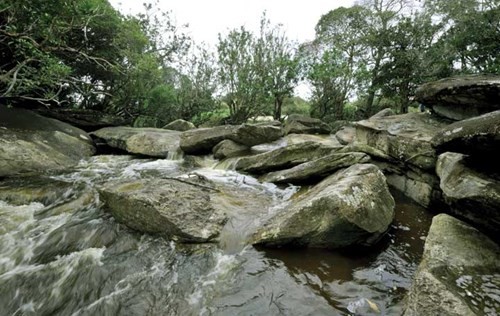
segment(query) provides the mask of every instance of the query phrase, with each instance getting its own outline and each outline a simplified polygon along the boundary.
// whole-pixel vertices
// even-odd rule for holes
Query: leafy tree
[[[229,108],[232,123],[238,123],[246,121],[250,117],[255,116],[263,112],[266,105],[266,96],[264,92],[265,86],[265,80],[259,74],[257,70],[259,65],[263,64],[263,56],[256,54],[255,47],[255,39],[253,35],[242,26],[240,29],[233,29],[224,37],[219,33],[219,41],[217,47],[218,52],[219,74],[219,78],[227,104]]]
[[[294,89],[298,82],[300,70],[299,67],[299,57],[296,51],[296,45],[289,40],[282,29],[281,25],[272,26],[270,21],[264,13],[261,19],[260,28],[260,35],[255,44],[256,55],[260,57],[256,65],[259,76],[263,78],[265,93],[267,93],[273,104],[273,118],[280,121],[282,114],[282,108],[285,98],[292,96]]]
[[[322,16],[316,26],[316,40],[303,47],[307,68],[307,76],[313,87],[313,115],[322,118],[326,116],[332,116],[336,119],[342,119],[344,106],[348,99],[360,89],[366,75],[366,67],[365,63],[366,47],[364,41],[367,11],[364,7],[356,6],[349,8],[338,8]]]

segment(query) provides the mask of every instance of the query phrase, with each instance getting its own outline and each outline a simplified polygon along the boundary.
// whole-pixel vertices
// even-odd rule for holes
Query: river
[[[246,236],[260,224],[258,218],[270,217],[275,210],[292,203],[294,196],[307,188],[276,186],[272,184],[262,184],[252,177],[212,166],[216,163],[205,159],[205,166],[191,169],[181,160],[153,160],[111,155],[94,157],[63,173],[4,181],[0,190],[7,188],[17,194],[5,195],[0,201],[0,315],[313,315],[401,315],[403,300],[422,254],[424,242],[432,215],[397,192],[393,192],[396,202],[396,217],[387,235],[373,248],[358,248],[340,251],[311,249],[257,249],[244,243]],[[182,245],[158,237],[139,234],[118,223],[103,208],[95,187],[111,179],[177,176],[194,172],[216,182],[232,185],[238,193],[227,201],[233,212],[218,244]]]

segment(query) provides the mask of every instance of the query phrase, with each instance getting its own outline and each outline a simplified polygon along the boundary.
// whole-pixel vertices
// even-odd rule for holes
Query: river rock
[[[304,182],[308,182],[326,177],[327,176],[340,169],[356,164],[369,162],[370,158],[366,153],[351,152],[349,153],[336,153],[310,161],[296,166],[290,169],[272,172],[260,178],[261,182],[288,183],[299,184]]]
[[[210,128],[200,128],[192,130],[187,131],[182,133],[180,141],[180,146],[183,151],[187,154],[196,155],[208,154],[212,152],[213,147],[214,147],[223,140],[228,139],[228,135],[234,134],[238,126],[230,125],[223,125]]]
[[[236,170],[242,170],[247,172],[260,174],[273,171],[290,168],[315,158],[318,158],[332,153],[341,148],[326,145],[316,142],[308,141],[280,148],[260,154],[241,158],[237,161],[235,166]]]
[[[472,75],[448,78],[424,84],[417,89],[416,94],[416,100],[421,103],[432,108],[435,113],[446,118],[454,120],[461,120],[470,118],[500,109],[500,76],[486,75]]]
[[[500,288],[500,247],[494,242],[467,224],[448,215],[441,214],[434,217],[425,244],[423,257],[414,278],[408,297],[404,316],[437,315],[495,315],[498,311],[498,288]]]
[[[299,134],[330,134],[331,130],[329,126],[324,122],[319,119],[304,116],[295,114],[291,114],[285,121],[284,130],[285,134],[290,134],[294,133]]]
[[[223,159],[228,158],[237,157],[250,152],[250,148],[244,145],[239,144],[231,140],[227,139],[216,145],[213,149],[214,159]]]
[[[185,131],[195,129],[196,127],[194,124],[188,121],[182,119],[178,119],[178,120],[173,121],[163,127],[163,129],[173,130],[178,131]]]
[[[356,164],[327,178],[307,192],[296,199],[292,205],[288,206],[271,219],[266,225],[255,233],[253,243],[270,247],[291,246],[302,246],[332,248],[344,247],[349,245],[370,243],[379,238],[388,228],[394,217],[394,200],[389,191],[383,173],[373,164]]]
[[[442,153],[448,151],[461,153],[477,157],[481,160],[494,160],[500,157],[500,110],[476,117],[460,121],[447,126],[440,131],[433,137],[432,142],[438,153]],[[495,160],[493,164],[499,164]]]
[[[370,146],[403,163],[412,165],[425,170],[433,170],[436,162],[436,154],[431,142],[432,137],[448,124],[441,121],[430,114],[426,113],[410,113],[408,114],[389,116],[360,121],[356,123],[356,142]]]
[[[23,173],[39,173],[45,171],[64,169],[75,165],[82,159],[92,156],[96,151],[92,140],[86,132],[70,125],[54,119],[44,117],[28,110],[16,108],[10,108],[0,105],[0,177],[15,175]]]
[[[174,179],[142,179],[138,180],[121,180],[108,183],[99,189],[100,196],[106,207],[118,221],[135,230],[145,233],[161,235],[168,238],[182,242],[212,242],[216,240],[227,220],[226,214],[222,211],[212,195],[215,190],[201,180],[197,182],[193,179],[184,180]]]
[[[259,144],[268,143],[277,140],[283,136],[283,130],[281,126],[277,126],[266,124],[259,124],[255,125],[251,124],[243,124],[237,127],[234,134],[230,134],[226,137],[232,140],[243,145],[251,147]]]
[[[374,119],[383,117],[395,115],[396,113],[390,108],[387,108],[383,109],[378,112],[370,117],[370,119]]]
[[[469,220],[480,228],[490,233],[494,236],[500,234],[500,181],[470,169],[467,165],[465,156],[461,154],[448,152],[439,156],[436,171],[440,179],[440,186],[443,192],[445,201],[449,204],[453,212],[459,216]]]
[[[92,135],[105,142],[108,146],[122,150],[132,154],[137,154],[154,157],[165,158],[170,154],[171,155],[175,154],[179,149],[180,132],[154,128],[117,127],[107,127],[91,133]]]
[[[352,126],[345,126],[335,133],[335,137],[336,137],[340,144],[345,145],[349,144],[353,142],[356,134],[356,129]]]

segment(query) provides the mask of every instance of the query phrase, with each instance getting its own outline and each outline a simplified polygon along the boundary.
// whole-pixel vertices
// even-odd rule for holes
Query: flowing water
[[[300,188],[262,184],[252,177],[228,170],[207,167],[191,169],[181,160],[142,160],[127,156],[96,156],[70,171],[45,177],[10,180],[0,183],[0,315],[334,315],[401,315],[404,297],[421,255],[425,236],[430,224],[430,215],[396,192],[396,218],[389,232],[377,246],[340,251],[309,249],[258,249],[244,244],[246,237],[264,219],[293,201],[293,196]],[[234,211],[222,234],[220,244],[192,245],[177,244],[160,238],[137,233],[118,223],[103,209],[95,187],[112,179],[185,176],[196,174],[234,188],[235,196],[228,196],[225,204]]]

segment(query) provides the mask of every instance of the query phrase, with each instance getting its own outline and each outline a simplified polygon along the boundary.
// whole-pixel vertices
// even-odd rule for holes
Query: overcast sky
[[[257,30],[262,12],[266,10],[269,18],[273,24],[283,24],[290,39],[302,42],[313,39],[315,26],[321,16],[333,9],[342,6],[348,7],[352,5],[355,0],[233,0],[160,0],[161,10],[172,11],[177,24],[189,24],[189,34],[198,43],[205,42],[215,47],[218,33],[224,33],[228,30],[243,25],[253,31]],[[125,14],[141,12],[143,0],[110,0],[111,4]]]

